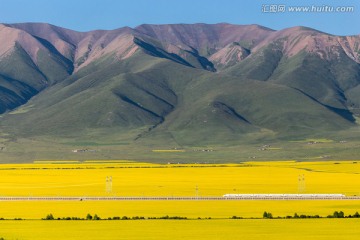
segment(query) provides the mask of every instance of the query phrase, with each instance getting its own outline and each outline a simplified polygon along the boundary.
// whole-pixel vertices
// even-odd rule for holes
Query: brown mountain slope
[[[270,34],[273,30],[257,25],[234,25],[223,23],[220,24],[181,24],[159,25],[146,25],[148,24],[141,25],[135,28],[138,32],[145,34],[161,41],[166,42],[185,48],[192,48],[198,51],[202,55],[206,57],[210,55],[231,43],[236,42],[242,42],[246,47],[251,48],[254,46]]]
[[[293,27],[290,28],[274,32],[269,35],[253,49],[254,52],[274,42],[281,41],[283,44],[283,52],[285,56],[290,57],[299,53],[300,51],[305,50],[310,53],[317,53],[320,57],[328,60],[338,56],[338,50],[342,50],[353,60],[360,63],[360,49],[359,44],[360,36],[336,36],[324,33],[310,28],[302,27]]]

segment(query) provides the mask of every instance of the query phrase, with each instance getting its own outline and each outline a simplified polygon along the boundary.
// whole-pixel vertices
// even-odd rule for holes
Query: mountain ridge
[[[113,30],[99,30],[79,32],[43,23],[21,23],[17,24],[0,24],[0,38],[3,43],[0,47],[0,111],[2,118],[1,127],[6,134],[25,137],[55,135],[65,137],[77,135],[87,137],[106,132],[110,139],[129,139],[126,141],[142,141],[148,139],[157,139],[161,142],[174,141],[181,145],[190,145],[198,143],[227,144],[243,141],[254,136],[276,138],[296,138],[300,136],[325,134],[357,127],[356,119],[360,109],[360,35],[350,36],[335,36],[305,27],[295,27],[277,31],[257,25],[207,24],[180,24],[158,25],[145,24],[132,28],[126,27]]]

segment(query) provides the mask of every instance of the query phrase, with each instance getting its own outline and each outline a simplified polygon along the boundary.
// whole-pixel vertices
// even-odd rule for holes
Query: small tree
[[[86,220],[92,220],[93,219],[92,215],[88,214],[87,213]]]
[[[273,218],[272,213],[268,212],[265,211],[263,214],[263,218],[269,218],[269,219]]]
[[[338,212],[336,210],[333,214],[333,217],[336,218],[344,218],[345,216],[344,212],[342,211]]]
[[[52,214],[48,214],[45,219],[46,220],[54,220],[54,218]]]
[[[93,218],[93,220],[101,220],[101,219],[96,213]]]

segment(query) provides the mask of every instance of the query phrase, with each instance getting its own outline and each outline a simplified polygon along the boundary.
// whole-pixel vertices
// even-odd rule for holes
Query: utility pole
[[[300,175],[298,177],[298,192],[300,193],[304,193],[306,189],[306,185],[305,178],[304,174]]]
[[[111,193],[112,191],[112,176],[106,176],[106,193]]]

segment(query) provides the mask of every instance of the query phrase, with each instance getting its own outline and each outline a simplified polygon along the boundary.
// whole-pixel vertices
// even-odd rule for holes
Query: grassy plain
[[[322,239],[326,240],[337,239],[356,240],[360,233],[358,226],[360,222],[358,219],[321,219],[285,220],[255,220],[248,219],[244,220],[168,220],[124,221],[43,221],[35,220],[19,221],[2,221],[0,233],[5,239],[32,239],[43,240],[51,239],[55,240],[66,239],[86,239],[90,240],[120,239],[132,240],[139,239],[154,239],[158,240],[165,239],[204,239],[208,240],[215,239],[246,239],[250,240],[255,239]]]
[[[32,163],[34,159],[41,160],[53,159],[62,160],[95,160],[99,159],[106,160],[111,160],[122,159],[142,162],[163,163],[230,163],[239,163],[251,160],[260,161],[292,160],[305,161],[339,160],[355,160],[359,159],[358,149],[360,142],[354,138],[359,137],[359,131],[354,130],[351,134],[354,139],[349,138],[350,133],[338,134],[339,136],[327,139],[319,138],[307,139],[272,141],[274,140],[265,140],[260,143],[247,139],[246,143],[241,143],[229,146],[206,145],[183,146],[170,142],[166,145],[158,141],[131,143],[114,139],[106,140],[97,138],[93,138],[85,140],[75,136],[70,139],[58,139],[46,137],[30,139],[15,139],[8,140],[9,136],[5,135],[0,132],[0,163]],[[87,149],[91,151],[77,152],[72,152],[76,149]],[[261,150],[264,144],[270,146],[264,151]],[[109,133],[101,133],[106,137]],[[313,144],[309,144],[309,142],[317,142]],[[206,149],[212,151],[201,151]],[[176,147],[179,151],[174,151]]]

